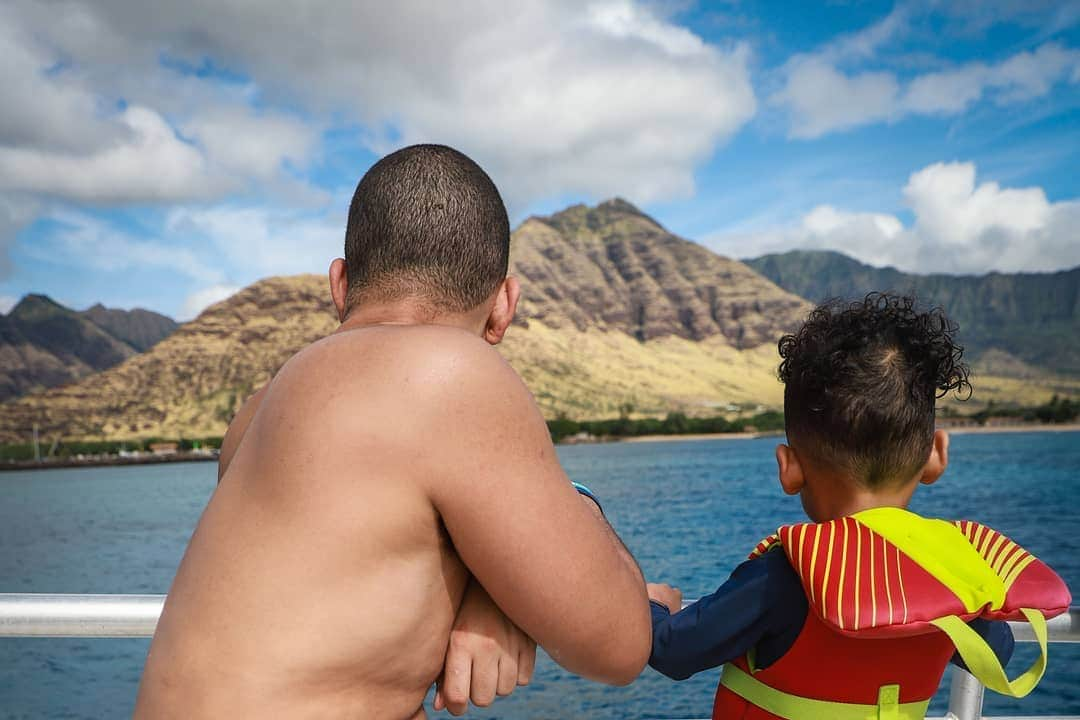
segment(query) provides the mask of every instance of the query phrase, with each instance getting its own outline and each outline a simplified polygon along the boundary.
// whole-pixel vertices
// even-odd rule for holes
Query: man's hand
[[[469,699],[478,707],[486,707],[492,703],[496,695],[503,696],[511,694],[517,685],[526,685],[530,682],[535,665],[536,643],[515,626],[500,610],[477,581],[472,579],[467,587],[451,633],[443,673],[438,682],[434,703],[434,710],[446,709],[453,715],[461,715],[467,710]]]
[[[669,611],[673,614],[678,613],[682,608],[682,594],[680,590],[666,584],[658,583],[647,583],[647,590],[649,599],[660,603],[668,607]]]

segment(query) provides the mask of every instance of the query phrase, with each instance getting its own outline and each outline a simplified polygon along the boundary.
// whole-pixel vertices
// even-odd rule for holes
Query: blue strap
[[[601,504],[594,493],[585,485],[577,482],[572,482],[572,486],[582,495],[588,498],[595,503],[602,513],[606,515]]]

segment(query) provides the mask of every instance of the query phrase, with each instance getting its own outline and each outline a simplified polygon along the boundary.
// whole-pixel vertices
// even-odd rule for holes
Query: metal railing
[[[165,599],[165,595],[76,595],[54,594],[0,594],[0,637],[78,637],[123,638],[152,636]],[[980,720],[985,687],[969,673],[953,667],[948,712],[944,720]],[[1048,621],[1048,638],[1053,643],[1080,643],[1080,607],[1073,607],[1068,612]],[[1035,638],[1026,623],[1011,623],[1016,642],[1034,642]],[[1077,716],[1043,716],[1029,720],[1080,720]]]

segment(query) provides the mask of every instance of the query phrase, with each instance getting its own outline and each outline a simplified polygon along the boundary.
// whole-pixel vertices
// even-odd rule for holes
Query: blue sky
[[[78,309],[99,301],[115,307],[146,307],[183,319],[263,276],[323,271],[340,249],[348,200],[357,180],[378,156],[403,144],[422,141],[450,143],[478,159],[500,186],[514,220],[619,195],[641,206],[674,232],[737,258],[800,247],[837,249],[870,263],[919,272],[1051,271],[1080,264],[1080,2],[698,2],[627,0],[383,4],[319,0],[299,14],[291,3],[195,0],[150,8],[137,0],[76,1],[55,7],[15,0],[0,7],[0,311],[28,292],[43,292]]]

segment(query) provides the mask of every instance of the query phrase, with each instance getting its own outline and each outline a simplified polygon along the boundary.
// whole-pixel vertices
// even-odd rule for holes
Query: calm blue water
[[[165,593],[190,534],[215,482],[215,465],[201,464],[0,473],[0,592]],[[603,499],[608,515],[649,578],[679,585],[689,599],[713,590],[758,540],[781,524],[802,520],[798,500],[782,496],[775,479],[771,439],[579,446],[559,448],[570,477],[589,484]],[[912,509],[927,515],[974,518],[1000,529],[1054,566],[1074,589],[1080,587],[1080,433],[954,436],[951,468],[938,484],[918,490]],[[0,639],[0,718],[113,718],[129,716],[148,640]],[[708,672],[678,684],[648,670],[629,688],[607,688],[573,678],[542,656],[533,685],[470,718],[683,718],[708,716],[718,671]],[[1024,701],[1008,701],[988,693],[987,714],[1080,714],[1080,645],[1054,645],[1049,670],[1040,687]],[[944,692],[932,708],[943,713]]]

